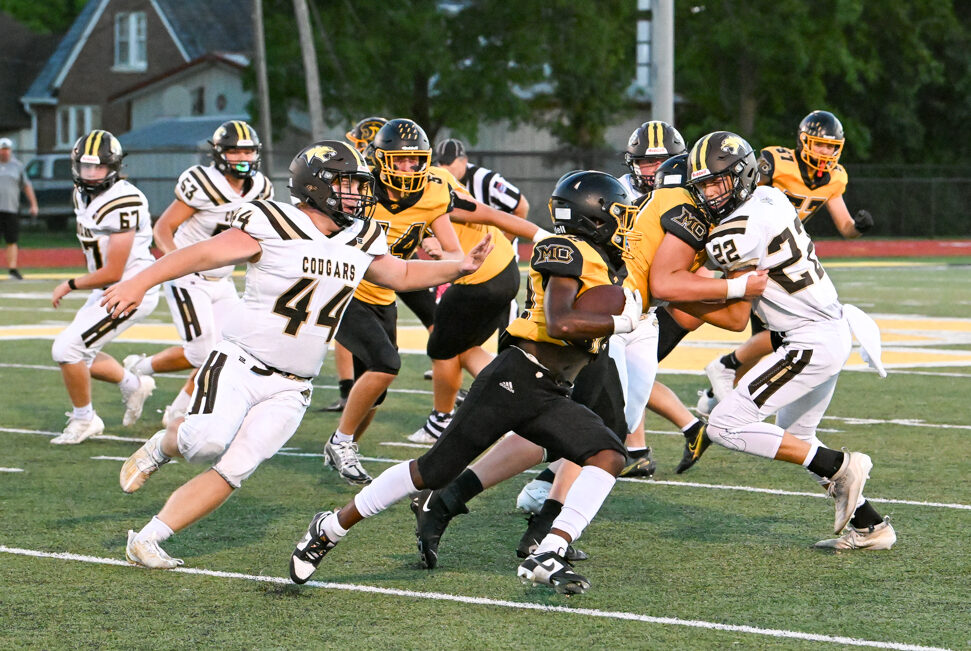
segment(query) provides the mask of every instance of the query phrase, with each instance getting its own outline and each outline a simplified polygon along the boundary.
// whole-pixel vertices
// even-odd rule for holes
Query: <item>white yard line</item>
[[[24,472],[24,469],[19,468],[1,467],[0,468],[0,472],[15,473]]]
[[[939,648],[896,642],[890,642],[778,629],[666,617],[658,617],[629,612],[547,605],[434,592],[415,591],[356,584],[315,581],[308,581],[305,587],[407,598],[459,603],[508,609],[535,611],[626,621],[634,621],[652,624],[702,629],[778,638],[906,651],[943,651]],[[56,553],[5,546],[0,545],[0,552],[15,555],[124,567],[131,567],[128,563],[119,559],[90,556],[70,553]],[[292,585],[288,578],[180,567],[169,571],[177,573],[285,585]]]

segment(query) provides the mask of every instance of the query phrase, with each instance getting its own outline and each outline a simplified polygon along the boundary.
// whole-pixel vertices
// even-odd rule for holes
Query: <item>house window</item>
[[[115,15],[115,32],[114,65],[113,70],[136,71],[144,71],[147,67],[147,55],[146,38],[147,28],[145,12],[120,12]]]
[[[204,87],[199,86],[191,91],[191,106],[190,115],[203,115],[205,112]]]
[[[68,149],[72,147],[77,139],[98,126],[98,106],[62,106],[57,108],[56,131],[57,146],[61,149]]]

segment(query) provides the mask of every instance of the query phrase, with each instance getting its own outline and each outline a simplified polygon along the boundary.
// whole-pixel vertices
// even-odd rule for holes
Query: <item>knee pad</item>
[[[385,400],[387,396],[388,391],[386,390],[375,400],[374,404],[374,408],[382,404]]]
[[[53,361],[59,364],[69,364],[83,361],[87,362],[89,366],[94,357],[93,350],[90,356],[80,340],[68,334],[66,330],[56,337],[52,345],[51,352]]]
[[[205,362],[216,343],[211,337],[202,337],[189,342],[183,343],[183,353],[189,363],[195,368],[200,368]]]

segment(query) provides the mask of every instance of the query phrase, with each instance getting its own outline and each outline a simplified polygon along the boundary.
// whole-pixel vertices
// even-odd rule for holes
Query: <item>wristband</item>
[[[532,241],[535,243],[552,235],[553,234],[539,227],[534,235],[533,234]]]
[[[738,277],[726,280],[727,286],[726,299],[735,299],[744,297],[746,289],[747,278],[750,274],[748,273]]]
[[[75,280],[73,277],[66,282],[71,290],[76,290],[78,289],[76,285]]]

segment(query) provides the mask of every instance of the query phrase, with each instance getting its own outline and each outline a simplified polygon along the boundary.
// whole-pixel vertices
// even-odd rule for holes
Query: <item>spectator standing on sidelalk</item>
[[[8,138],[0,138],[0,225],[7,248],[7,260],[10,278],[23,279],[17,267],[18,255],[20,193],[22,189],[30,204],[30,214],[35,217],[38,213],[38,206],[33,189],[25,173],[23,164],[12,155],[12,141]]]

